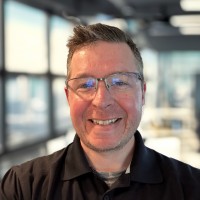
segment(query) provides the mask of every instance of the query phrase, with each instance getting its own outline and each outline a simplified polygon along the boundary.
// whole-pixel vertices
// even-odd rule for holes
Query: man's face
[[[83,148],[88,148],[99,152],[112,151],[122,148],[127,145],[132,138],[140,122],[142,113],[142,107],[144,103],[145,84],[141,84],[141,81],[138,81],[130,95],[124,94],[116,98],[112,96],[107,89],[103,81],[99,81],[95,97],[91,100],[84,99],[79,96],[70,89],[66,89],[66,92],[68,100],[72,122],[77,133],[80,138]],[[74,78],[86,76],[90,77],[101,78],[117,72],[138,72],[135,58],[128,45],[124,43],[112,43],[100,41],[92,45],[84,47],[76,51],[73,56],[71,62],[71,71],[70,78]]]

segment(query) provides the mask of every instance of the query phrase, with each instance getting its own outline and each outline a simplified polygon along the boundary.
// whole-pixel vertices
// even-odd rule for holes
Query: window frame
[[[2,95],[0,97],[0,106],[2,110],[0,118],[1,122],[0,123],[2,125],[0,129],[0,138],[2,142],[2,151],[0,151],[0,157],[6,155],[14,153],[12,152],[17,152],[32,147],[45,143],[49,140],[66,134],[69,130],[59,132],[59,130],[55,128],[55,112],[54,108],[53,87],[53,81],[57,78],[63,78],[63,84],[65,79],[65,74],[56,74],[51,71],[50,54],[51,54],[50,45],[51,40],[50,36],[51,26],[51,18],[57,14],[51,13],[47,10],[37,7],[39,6],[30,5],[29,2],[22,2],[17,0],[16,2],[22,3],[29,6],[33,6],[34,8],[39,9],[46,14],[47,18],[46,25],[45,30],[46,28],[46,39],[45,43],[47,47],[47,71],[42,73],[37,73],[23,72],[17,71],[15,72],[6,70],[5,65],[5,28],[5,4],[7,0],[2,0],[0,3],[0,10],[1,8],[0,16],[1,14],[0,23],[0,27],[2,31],[0,33],[0,59],[2,56],[2,63],[0,63],[0,76],[1,82],[0,87]],[[48,108],[49,106],[48,113],[48,136],[42,139],[36,141],[30,144],[25,145],[21,146],[11,149],[10,150],[6,144],[7,142],[7,136],[6,115],[6,111],[5,107],[6,103],[6,95],[7,93],[5,85],[6,81],[6,77],[13,76],[18,76],[21,75],[28,77],[28,76],[43,77],[47,78],[48,86],[48,95],[49,103]],[[64,87],[63,92],[64,94]]]

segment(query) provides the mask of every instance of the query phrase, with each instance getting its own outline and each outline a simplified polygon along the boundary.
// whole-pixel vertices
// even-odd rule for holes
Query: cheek
[[[121,107],[125,112],[127,116],[128,119],[129,117],[129,120],[133,120],[131,119],[134,118],[140,117],[141,113],[142,113],[143,99],[141,94],[137,94],[131,97],[125,98],[124,98],[119,101],[118,101]]]
[[[69,95],[68,98],[69,105],[70,109],[70,113],[73,124],[75,128],[79,126],[81,126],[84,121],[84,118],[85,112],[87,108],[87,103],[74,95]]]
[[[136,98],[135,99],[135,109],[139,112],[143,111],[142,110],[142,108],[144,104],[143,98],[139,96]]]

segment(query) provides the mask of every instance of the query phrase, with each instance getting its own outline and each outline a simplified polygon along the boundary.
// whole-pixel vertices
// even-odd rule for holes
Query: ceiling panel
[[[130,26],[130,21],[138,21],[138,34],[144,33],[146,34],[142,34],[145,38],[154,41],[158,36],[159,45],[157,45],[157,42],[151,42],[153,47],[155,46],[156,49],[165,49],[160,46],[166,46],[165,41],[170,42],[172,38],[172,40],[176,42],[176,47],[180,49],[183,48],[183,41],[186,40],[187,36],[183,37],[180,33],[178,28],[172,27],[170,24],[170,18],[172,15],[195,14],[200,14],[200,12],[185,12],[181,9],[180,4],[180,0],[20,0],[24,2],[56,14],[60,15],[64,17],[68,16],[72,16],[80,18],[85,22],[90,22],[84,19],[89,19],[96,16],[100,14],[104,14],[114,18],[119,18],[123,19],[129,23],[129,32],[133,31],[136,35],[136,30]],[[196,45],[199,41],[197,36],[190,35],[187,44],[188,48],[192,48],[193,44],[195,49],[200,49],[200,45]],[[171,46],[167,44],[167,46]]]

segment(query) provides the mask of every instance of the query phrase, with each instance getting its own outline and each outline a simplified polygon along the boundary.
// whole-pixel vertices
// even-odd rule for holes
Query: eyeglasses
[[[106,87],[110,94],[114,97],[118,97],[119,95],[126,94],[132,94],[134,89],[139,81],[143,81],[143,77],[140,73],[134,72],[123,72],[119,73],[116,73],[102,78],[86,77],[74,78],[67,80],[66,81],[66,86],[76,93],[78,95],[83,98],[87,100],[90,100],[94,98],[97,90],[99,81],[104,81]]]

